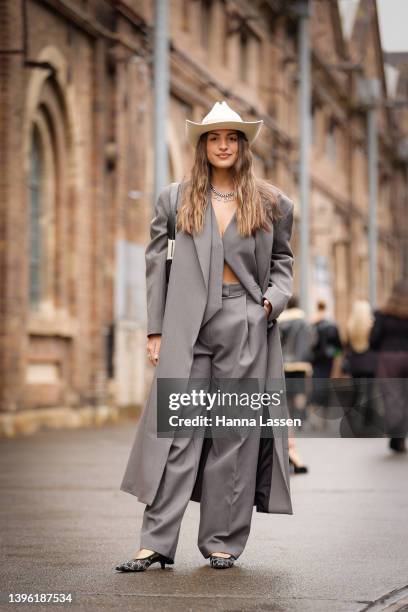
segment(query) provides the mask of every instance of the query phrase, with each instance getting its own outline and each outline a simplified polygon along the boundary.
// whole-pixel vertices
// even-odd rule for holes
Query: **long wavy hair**
[[[253,235],[257,229],[270,230],[272,223],[282,216],[278,203],[280,190],[266,180],[255,177],[253,169],[253,159],[248,140],[243,132],[237,130],[238,138],[238,154],[237,159],[231,170],[231,177],[237,196],[237,209],[236,213],[238,233],[243,236]],[[177,216],[177,230],[191,234],[195,231],[200,234],[204,225],[204,216],[208,201],[212,167],[207,158],[207,133],[202,134],[196,146],[194,163],[191,172],[191,180],[183,181],[181,189],[180,204]]]

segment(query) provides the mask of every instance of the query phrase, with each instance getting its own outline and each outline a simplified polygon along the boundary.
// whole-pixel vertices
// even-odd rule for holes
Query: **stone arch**
[[[36,59],[39,62],[46,62],[55,68],[54,79],[64,104],[64,110],[66,114],[69,134],[73,150],[73,161],[78,163],[77,146],[80,141],[80,134],[82,134],[80,113],[75,113],[76,104],[73,86],[68,83],[68,63],[60,50],[53,46],[46,46],[41,50]],[[50,78],[51,71],[41,70],[33,70],[31,74],[27,87],[26,98],[22,129],[24,146],[24,159],[27,164],[29,148],[29,140],[28,136],[32,119],[37,107],[41,90],[46,80]]]
[[[55,291],[56,304],[60,310],[75,310],[75,293],[73,280],[76,276],[76,259],[71,255],[75,253],[75,233],[70,231],[75,221],[78,200],[77,194],[81,187],[79,183],[81,174],[77,171],[81,167],[80,151],[81,125],[79,112],[75,113],[75,94],[73,86],[68,82],[68,64],[62,53],[52,45],[42,48],[36,59],[40,62],[48,62],[55,70],[33,70],[28,83],[22,129],[23,141],[23,170],[26,177],[30,174],[30,158],[33,129],[35,125],[49,148],[52,144],[52,151],[59,166],[55,170],[55,179],[58,184],[54,185],[55,193],[55,214],[58,225],[54,242],[56,261],[60,262],[60,267],[56,272],[56,282],[60,284]],[[51,190],[53,178],[50,173],[47,180],[47,187]],[[45,301],[50,311],[54,310],[50,299]],[[53,241],[50,234],[49,244]],[[26,206],[31,206],[29,200]]]

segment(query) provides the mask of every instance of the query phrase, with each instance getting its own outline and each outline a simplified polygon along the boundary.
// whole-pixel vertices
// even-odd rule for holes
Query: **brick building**
[[[145,381],[152,373],[145,359],[145,316],[144,251],[148,236],[153,178],[152,121],[153,96],[152,79],[154,4],[152,0],[1,0],[1,105],[3,119],[0,132],[2,159],[0,227],[0,430],[8,435],[35,430],[42,422],[51,426],[90,424],[117,417],[119,410],[144,402]],[[380,125],[379,241],[379,296],[385,296],[394,280],[402,274],[404,236],[401,221],[407,205],[407,165],[395,144],[407,136],[406,112],[401,109],[399,121],[387,103],[389,99],[375,3],[361,0],[358,12],[346,22],[337,2],[313,2],[311,22],[312,72],[311,229],[311,298],[325,297],[342,327],[354,297],[367,297],[367,199],[366,116],[357,99],[359,77],[372,76],[380,81],[383,100],[377,112]],[[288,1],[172,0],[170,14],[171,100],[166,136],[169,150],[169,180],[180,180],[188,170],[192,154],[184,140],[184,118],[200,119],[217,99],[225,99],[247,119],[262,117],[266,125],[254,149],[257,174],[270,178],[296,202],[296,219],[300,214],[298,196],[298,72],[297,19]],[[293,244],[297,250],[298,230],[296,221]]]

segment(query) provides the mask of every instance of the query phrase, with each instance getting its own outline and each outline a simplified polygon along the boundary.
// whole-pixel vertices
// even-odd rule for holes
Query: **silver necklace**
[[[214,198],[219,201],[224,201],[224,202],[232,200],[236,197],[236,192],[234,191],[223,193],[216,190],[212,184],[210,184],[211,191],[214,193]]]

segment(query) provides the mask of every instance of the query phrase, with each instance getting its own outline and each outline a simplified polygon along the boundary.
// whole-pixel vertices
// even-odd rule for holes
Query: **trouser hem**
[[[152,550],[166,557],[173,563],[174,563],[175,556],[175,552],[170,552],[170,553],[164,549],[159,545],[157,546],[154,542],[146,540],[141,540],[140,543],[140,548],[144,548],[147,549]]]
[[[228,547],[224,547],[224,546],[215,544],[215,545],[209,548],[201,546],[197,546],[205,559],[208,559],[212,553],[217,552],[221,552],[232,555],[235,559],[239,558],[243,551],[239,552]]]

